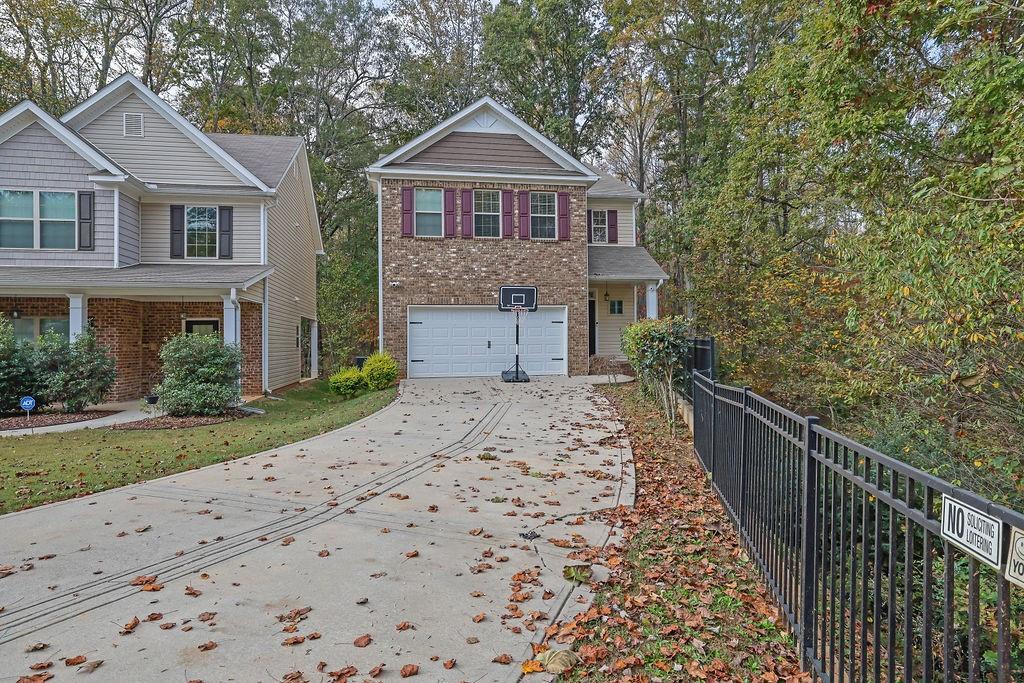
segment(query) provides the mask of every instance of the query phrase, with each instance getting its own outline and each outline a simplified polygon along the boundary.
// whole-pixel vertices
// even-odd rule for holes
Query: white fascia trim
[[[306,189],[308,205],[310,212],[311,228],[313,232],[314,242],[317,255],[325,255],[325,251],[321,232],[318,212],[308,159],[305,144],[300,148],[301,154],[305,189]]]
[[[383,294],[383,247],[382,238],[383,234],[382,221],[382,184],[377,180],[377,209],[378,275],[378,351],[384,352],[384,323],[383,319],[384,315]]]
[[[441,170],[420,170],[383,168],[376,165],[367,168],[367,176],[372,180],[382,177],[387,177],[407,179],[444,179],[472,181],[482,179],[518,183],[549,184],[575,184],[588,186],[598,181],[599,177],[594,175],[578,176],[541,175],[496,173],[464,172]]]
[[[275,269],[273,268],[268,268],[268,269],[245,281],[241,285],[241,289],[246,290],[254,284],[265,278],[267,278],[274,273]]]
[[[588,175],[592,173],[587,167],[492,98],[485,96],[437,125],[391,153],[378,160],[374,166],[383,166],[405,157],[411,155],[439,139],[452,127],[475,114],[480,108],[489,107],[514,128],[520,129],[525,135],[525,139],[568,169]]]
[[[114,188],[113,193],[114,204],[113,217],[113,268],[120,268],[119,260],[120,220],[120,192],[118,188]]]
[[[126,84],[130,84],[141,96],[173,125],[239,179],[264,191],[270,190],[265,184],[210,139],[166,102],[147,87],[134,75],[125,73],[60,118],[66,124],[87,111]]]
[[[115,176],[124,177],[124,170],[116,166],[66,127],[31,101],[25,100],[9,110],[0,116],[0,128],[7,124],[20,115],[27,112],[31,113],[45,129],[64,143],[97,169],[106,171]]]

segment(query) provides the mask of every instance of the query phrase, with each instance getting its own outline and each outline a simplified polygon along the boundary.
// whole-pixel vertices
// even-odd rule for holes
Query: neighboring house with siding
[[[12,319],[17,337],[29,340],[50,329],[75,337],[89,324],[116,358],[117,378],[108,399],[121,400],[143,396],[159,381],[159,351],[166,338],[181,332],[215,333],[242,350],[242,394],[256,396],[317,375],[316,258],[323,252],[308,162],[302,138],[203,133],[131,75],[122,76],[57,120],[27,100],[0,115],[0,313]]]
[[[578,161],[489,97],[482,99],[381,159],[367,170],[378,196],[380,347],[394,355],[409,377],[496,375],[514,362],[514,315],[496,310],[500,285],[532,285],[538,288],[539,310],[528,315],[522,328],[521,363],[529,374],[586,374],[594,357],[620,358],[621,330],[637,319],[637,296],[644,296],[647,317],[657,317],[657,289],[667,276],[643,247],[636,245],[635,210],[642,193]]]

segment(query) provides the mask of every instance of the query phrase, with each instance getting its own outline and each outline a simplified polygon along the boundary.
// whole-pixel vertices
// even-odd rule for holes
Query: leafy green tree
[[[580,158],[596,153],[605,141],[610,118],[609,104],[614,94],[613,72],[610,68],[610,32],[604,16],[595,4],[586,0],[501,0],[492,14],[484,18],[484,56],[493,76],[492,88],[496,97],[529,124],[553,140],[573,156]]]

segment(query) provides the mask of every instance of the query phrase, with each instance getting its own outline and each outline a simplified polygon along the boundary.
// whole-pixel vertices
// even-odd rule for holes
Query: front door
[[[593,299],[588,299],[588,329],[589,351],[589,355],[593,356],[596,352],[596,301]]]

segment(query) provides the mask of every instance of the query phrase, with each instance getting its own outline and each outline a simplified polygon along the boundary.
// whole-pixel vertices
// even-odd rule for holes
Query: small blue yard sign
[[[28,412],[32,410],[36,407],[36,401],[33,397],[29,396],[25,396],[20,399],[20,408],[25,411]]]

